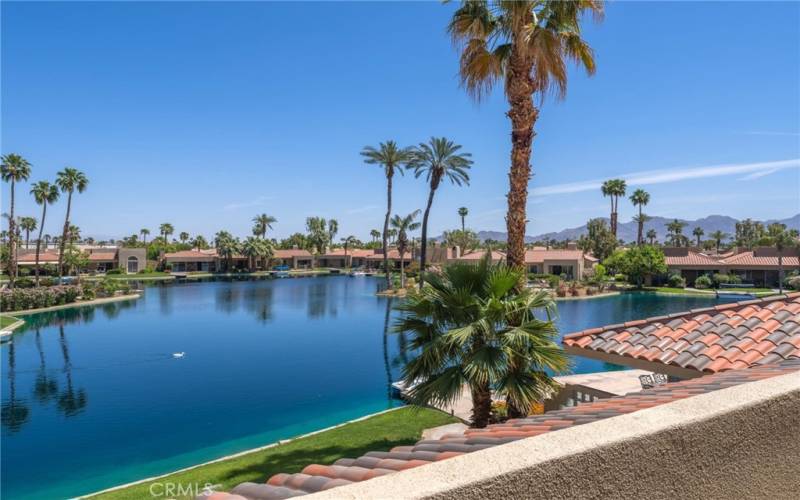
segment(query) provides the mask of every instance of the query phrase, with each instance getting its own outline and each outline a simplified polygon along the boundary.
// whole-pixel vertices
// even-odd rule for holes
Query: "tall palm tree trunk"
[[[401,288],[405,288],[406,284],[404,266],[404,251],[400,251],[402,252],[399,252],[400,262],[401,285]]]
[[[539,112],[534,106],[532,98],[534,87],[530,74],[532,63],[520,50],[523,43],[521,34],[514,34],[514,52],[510,58],[507,77],[507,94],[510,108],[506,115],[511,119],[512,129],[511,136],[512,140],[511,167],[509,178],[510,187],[508,197],[507,224],[507,264],[515,268],[524,268],[525,249],[526,210],[528,191],[528,185],[531,175],[531,167],[530,163],[532,143],[535,134],[534,128]]]
[[[15,207],[15,182],[13,177],[11,178],[10,201],[9,232],[9,252],[8,271],[10,283],[9,282],[9,287],[13,289],[16,275],[16,239],[16,235],[14,211]]]
[[[67,237],[69,230],[69,221],[71,206],[72,191],[70,191],[68,195],[68,201],[66,215],[62,235],[60,242],[59,255],[58,267],[59,281],[60,285],[63,275],[63,259]]]
[[[471,393],[473,406],[472,411],[472,426],[476,428],[483,428],[487,426],[489,422],[491,411],[491,391],[488,383],[471,387]]]
[[[426,207],[423,218],[421,233],[420,263],[419,284],[419,289],[422,290],[424,283],[424,275],[426,263],[427,237],[427,228],[429,215],[431,208],[436,187],[438,184],[438,180],[433,180]],[[402,264],[402,258],[401,260],[401,266]]]
[[[463,233],[465,230],[465,218],[463,215],[461,218],[462,230]]]
[[[383,261],[384,265],[384,270],[386,277],[386,284],[387,290],[392,290],[392,284],[391,275],[388,262],[388,234],[392,203],[392,182],[393,172],[390,172],[387,176],[387,207],[382,236]]]
[[[41,223],[39,229],[39,233],[36,244],[35,263],[35,285],[38,287],[40,283],[39,276],[40,276],[39,265],[40,254],[42,235],[45,221],[46,213],[47,200],[44,201],[43,207]]]
[[[637,244],[641,246],[644,242],[643,237],[643,226],[644,222],[642,218],[642,207],[643,206],[639,205],[639,214],[638,227],[637,240]]]

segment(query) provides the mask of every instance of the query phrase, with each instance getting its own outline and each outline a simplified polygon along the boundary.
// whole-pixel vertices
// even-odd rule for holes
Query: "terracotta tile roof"
[[[685,255],[665,255],[665,262],[668,267],[702,267],[705,269],[719,269],[722,267],[720,261],[702,253],[692,251],[688,251]]]
[[[525,264],[541,264],[546,260],[558,260],[562,261],[569,260],[579,260],[584,258],[584,253],[580,250],[527,250],[525,253]]]
[[[787,359],[800,358],[800,292],[727,304],[598,328],[589,329],[563,337],[563,345],[574,349],[574,353],[589,355],[593,352],[619,356],[616,360],[625,365],[625,358],[657,364],[670,365],[701,372],[717,372],[779,362]],[[659,371],[655,365],[652,370]]]
[[[353,257],[366,257],[371,256],[375,254],[375,250],[357,249],[348,249],[347,255]],[[345,253],[343,248],[337,248],[329,250],[326,254],[320,255],[320,257],[324,258],[331,257],[335,258],[340,257],[344,257]],[[391,256],[391,249],[390,254]]]
[[[746,267],[750,268],[757,267],[766,267],[778,269],[778,255],[772,256],[757,255],[752,251],[748,251],[729,256],[720,261],[728,267]],[[800,260],[797,256],[785,255],[782,259],[783,266],[787,269],[791,267],[797,268],[800,264]]]
[[[308,250],[302,249],[278,249],[274,251],[273,257],[279,259],[284,259],[296,257],[300,257],[311,258],[312,254]]]
[[[58,253],[44,252],[40,252],[39,263],[58,262]],[[31,253],[18,256],[18,264],[35,264],[35,253]]]
[[[330,465],[309,464],[299,473],[280,473],[271,477],[264,483],[241,483],[229,493],[220,492],[198,497],[216,500],[253,499],[264,500],[281,499],[308,494],[408,469],[506,443],[637,411],[725,388],[789,373],[800,370],[800,360],[743,369],[667,384],[654,388],[571,407],[521,419],[513,419],[501,424],[494,424],[482,429],[468,429],[464,435],[446,435],[437,440],[422,440],[413,445],[395,447],[388,451],[372,451],[358,458],[343,458]]]
[[[383,253],[374,253],[366,257],[367,260],[376,261],[383,261]],[[387,253],[389,259],[399,260],[399,254],[398,250],[394,249],[390,249]],[[408,261],[412,260],[410,251],[405,251],[403,259],[404,261]]]
[[[186,250],[170,253],[166,253],[164,256],[166,260],[183,261],[212,261],[217,258],[216,250],[198,250],[194,249],[192,250]]]
[[[116,252],[93,252],[89,254],[89,261],[111,261],[115,260],[116,256]]]

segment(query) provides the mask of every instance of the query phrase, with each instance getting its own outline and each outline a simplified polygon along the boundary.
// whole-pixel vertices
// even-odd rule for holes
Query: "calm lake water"
[[[390,300],[374,296],[381,282],[373,277],[339,277],[162,283],[148,286],[143,299],[28,316],[28,324],[2,346],[2,498],[65,498],[170,471],[335,424],[400,404],[389,396],[389,383],[399,377],[401,337],[383,334],[390,311]],[[559,302],[559,326],[564,332],[714,304],[715,299],[630,294],[599,299]],[[575,357],[574,372],[579,373],[616,369],[620,367]],[[185,352],[185,358],[173,358],[175,352]]]

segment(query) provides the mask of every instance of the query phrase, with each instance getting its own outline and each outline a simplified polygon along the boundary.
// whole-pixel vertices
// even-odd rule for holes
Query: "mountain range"
[[[687,224],[683,232],[686,236],[693,240],[692,231],[696,226],[704,230],[706,240],[712,232],[720,230],[730,235],[735,234],[735,225],[739,220],[732,217],[720,215],[711,215],[695,220],[677,219]],[[569,240],[576,240],[587,233],[586,224],[578,227],[564,229],[557,232],[552,232],[529,236],[524,239],[529,243],[554,239],[558,241]],[[656,229],[658,241],[664,241],[667,234],[666,224],[676,219],[670,218],[655,216],[643,225],[645,233],[650,229]],[[618,237],[624,241],[635,241],[637,234],[637,222],[631,221],[618,224]],[[762,221],[765,225],[776,222],[785,224],[788,228],[800,230],[800,213],[786,219]],[[478,236],[482,241],[488,239],[499,241],[505,241],[507,237],[506,232],[492,231],[478,231]],[[604,218],[607,223],[609,218]]]

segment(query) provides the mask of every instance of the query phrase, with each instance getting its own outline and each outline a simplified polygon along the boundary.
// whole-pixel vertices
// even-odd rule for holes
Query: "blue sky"
[[[303,230],[306,215],[338,218],[341,236],[353,234],[366,239],[370,229],[381,227],[386,189],[380,168],[361,163],[360,148],[391,138],[407,146],[441,134],[454,139],[475,156],[470,188],[445,185],[437,193],[431,218],[431,234],[458,225],[457,207],[469,207],[468,225],[478,230],[503,230],[510,143],[505,100],[501,90],[477,105],[458,87],[457,54],[443,29],[454,6],[437,3],[2,3],[2,151],[22,153],[33,165],[32,180],[51,179],[66,165],[84,169],[91,181],[88,191],[74,201],[74,219],[86,235],[121,237],[169,221],[179,230],[208,237],[221,228],[245,237],[257,212],[277,216],[274,237]],[[544,103],[535,138],[528,234],[576,226],[609,210],[597,187],[599,180],[623,175],[651,192],[650,215],[695,218],[715,213],[738,217],[781,218],[800,212],[800,3],[692,2],[667,3],[617,2],[608,5],[604,23],[586,25],[585,38],[596,48],[598,72],[593,79],[572,70],[566,101]],[[428,191],[423,182],[408,175],[396,182],[395,213],[407,213],[423,205]],[[53,209],[45,231],[56,234],[64,202]],[[20,197],[18,214],[40,215],[26,194]],[[621,202],[621,218],[628,221],[634,208]],[[3,186],[3,211],[7,211],[8,187]]]

